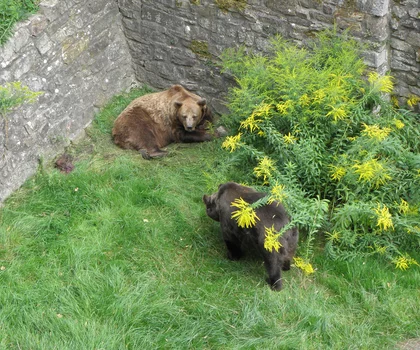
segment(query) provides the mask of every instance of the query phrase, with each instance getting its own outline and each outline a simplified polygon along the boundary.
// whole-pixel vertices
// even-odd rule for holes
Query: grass
[[[12,33],[14,24],[26,18],[31,14],[36,12],[38,10],[38,6],[39,0],[0,0],[0,46],[5,43]]]
[[[116,97],[97,116],[86,138],[68,150],[76,158],[74,171],[66,175],[46,164],[18,191],[8,199],[0,213],[0,349],[326,349],[395,349],[397,343],[405,339],[420,337],[420,275],[418,267],[401,272],[377,260],[357,260],[350,262],[335,262],[325,259],[320,248],[313,261],[317,269],[315,274],[306,276],[294,267],[284,274],[284,290],[278,293],[270,291],[264,280],[265,272],[260,257],[250,253],[240,262],[228,262],[217,223],[207,217],[201,199],[203,194],[215,190],[223,160],[219,140],[201,144],[171,144],[169,157],[145,162],[137,152],[120,150],[111,143],[110,132],[113,120],[131,99],[150,90],[135,90],[129,94]]]

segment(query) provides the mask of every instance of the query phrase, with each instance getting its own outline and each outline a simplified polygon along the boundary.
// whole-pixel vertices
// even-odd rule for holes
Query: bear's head
[[[194,131],[196,127],[200,122],[205,114],[207,108],[205,99],[201,99],[197,101],[192,98],[188,98],[181,102],[179,101],[175,101],[175,105],[177,112],[177,119],[181,122],[183,126],[186,131]]]
[[[206,206],[206,212],[209,217],[216,221],[220,221],[219,215],[219,211],[217,203],[217,193],[215,193],[211,195],[203,195],[203,201]]]

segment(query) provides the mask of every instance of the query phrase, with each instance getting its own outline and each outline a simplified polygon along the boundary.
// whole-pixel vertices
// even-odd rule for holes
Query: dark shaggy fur
[[[203,195],[203,201],[206,206],[207,215],[214,220],[220,222],[221,229],[224,241],[226,245],[228,253],[228,258],[232,260],[238,260],[242,254],[242,244],[245,237],[248,236],[252,239],[255,245],[262,255],[268,275],[267,281],[273,290],[280,290],[282,286],[281,270],[289,270],[291,262],[296,250],[298,241],[298,229],[294,228],[287,231],[278,239],[282,246],[278,252],[274,250],[270,252],[264,248],[265,232],[265,227],[270,228],[274,225],[274,227],[277,232],[290,222],[287,214],[283,206],[277,202],[256,209],[256,213],[259,219],[254,227],[250,228],[244,228],[238,227],[236,220],[231,218],[232,214],[238,208],[230,206],[232,202],[240,197],[248,203],[253,203],[266,195],[251,188],[233,182],[229,182],[219,186],[218,192],[211,195]]]

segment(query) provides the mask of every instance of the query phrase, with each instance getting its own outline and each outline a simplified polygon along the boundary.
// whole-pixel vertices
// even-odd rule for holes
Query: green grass
[[[25,19],[31,14],[35,13],[38,9],[39,0],[0,0],[0,46],[6,42],[11,35],[13,31],[13,27],[15,23]]]
[[[0,349],[317,349],[396,349],[396,343],[409,338],[420,337],[420,275],[418,267],[402,272],[377,260],[356,260],[352,262],[335,262],[325,259],[320,248],[313,261],[317,273],[307,277],[294,267],[284,274],[284,290],[276,294],[266,286],[264,266],[256,254],[248,254],[242,261],[232,262],[227,260],[218,225],[206,216],[201,196],[215,189],[223,162],[219,140],[201,144],[178,144],[169,146],[169,157],[145,162],[137,152],[121,150],[112,144],[110,133],[113,120],[131,99],[149,90],[137,90],[127,95],[117,97],[97,116],[86,138],[68,151],[76,158],[74,171],[66,176],[47,164],[6,202],[0,213]]]

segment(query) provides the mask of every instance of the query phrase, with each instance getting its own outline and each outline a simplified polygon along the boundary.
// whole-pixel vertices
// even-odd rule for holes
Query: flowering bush
[[[367,73],[365,65],[359,56],[357,44],[345,36],[326,31],[320,34],[310,50],[299,48],[278,37],[271,41],[271,53],[265,56],[249,53],[243,49],[226,51],[222,58],[223,68],[234,76],[237,84],[230,91],[227,104],[231,112],[223,121],[234,132],[221,144],[230,154],[230,159],[235,168],[254,168],[239,180],[264,186],[269,195],[253,207],[275,200],[281,201],[292,215],[293,221],[308,235],[301,255],[306,261],[310,258],[316,233],[325,233],[326,241],[325,249],[331,258],[344,259],[364,254],[385,256],[400,270],[419,263],[409,256],[410,249],[418,249],[420,238],[420,137],[418,116],[395,107],[385,98],[393,91],[393,81],[390,75],[381,76],[374,72]],[[300,265],[305,264],[304,260],[298,260]]]

